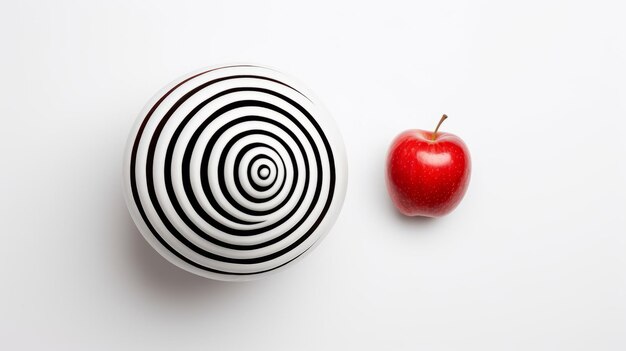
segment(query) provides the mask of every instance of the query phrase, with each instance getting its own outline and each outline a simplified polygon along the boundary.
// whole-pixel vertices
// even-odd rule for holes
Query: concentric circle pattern
[[[194,273],[211,278],[225,280],[242,280],[256,278],[283,267],[312,249],[329,230],[340,210],[346,190],[347,170],[344,150],[340,135],[320,104],[291,79],[272,69],[249,65],[232,65],[202,70],[175,81],[158,93],[142,112],[130,137],[125,162],[126,199],[132,216],[147,241],[171,262]]]

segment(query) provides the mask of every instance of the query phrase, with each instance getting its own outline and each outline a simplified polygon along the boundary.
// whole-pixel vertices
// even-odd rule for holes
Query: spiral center
[[[259,177],[264,180],[268,178],[270,174],[270,171],[268,166],[267,166],[264,165],[259,168],[258,173]]]

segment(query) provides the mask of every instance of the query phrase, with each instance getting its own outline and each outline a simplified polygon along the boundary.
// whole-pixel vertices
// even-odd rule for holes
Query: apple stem
[[[431,140],[434,141],[436,140],[436,136],[439,129],[441,125],[448,117],[446,114],[443,114],[439,122],[436,127],[435,131],[433,132]]]

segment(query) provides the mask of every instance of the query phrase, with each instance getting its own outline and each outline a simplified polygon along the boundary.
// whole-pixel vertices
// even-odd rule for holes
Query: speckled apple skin
[[[437,217],[447,215],[456,208],[463,198],[469,185],[471,173],[471,160],[469,151],[463,140],[454,134],[438,132],[434,141],[432,132],[415,129],[406,131],[395,138],[390,147],[387,159],[386,175],[388,192],[394,204],[400,212],[408,216],[416,216]]]

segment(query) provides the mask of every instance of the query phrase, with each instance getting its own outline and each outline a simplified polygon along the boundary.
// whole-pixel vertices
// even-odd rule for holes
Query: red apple
[[[396,137],[389,150],[387,161],[387,188],[393,202],[400,212],[409,216],[418,216],[437,217],[445,215],[455,209],[462,199],[467,189],[470,180],[471,162],[469,151],[462,139],[455,135],[448,133],[438,133],[438,129],[447,117],[444,113],[434,132],[415,129],[406,131]]]

